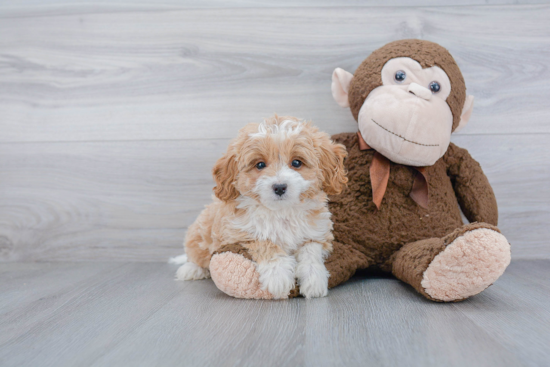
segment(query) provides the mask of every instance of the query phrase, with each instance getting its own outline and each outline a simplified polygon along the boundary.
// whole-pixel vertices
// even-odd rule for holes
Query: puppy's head
[[[303,122],[293,117],[280,117],[276,115],[259,124],[251,123],[241,129],[237,138],[231,142],[227,152],[215,165],[213,172],[216,183],[215,194],[220,200],[227,201],[234,200],[242,195],[253,199],[270,209],[275,210],[292,206],[307,199],[314,198],[322,191],[328,194],[339,194],[347,182],[343,161],[347,153],[343,145],[333,143],[328,134],[321,132],[309,122]]]

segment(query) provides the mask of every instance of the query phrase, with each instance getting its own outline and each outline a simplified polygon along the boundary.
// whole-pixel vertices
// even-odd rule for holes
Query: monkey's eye
[[[256,168],[260,170],[264,169],[266,167],[266,163],[264,162],[260,162],[256,164]]]
[[[406,73],[404,71],[400,70],[396,72],[394,77],[396,82],[398,83],[402,83],[406,78]]]
[[[300,168],[302,166],[302,162],[299,160],[293,160],[291,163],[292,166],[296,168]]]
[[[430,89],[434,94],[439,92],[441,88],[439,83],[436,81],[434,81],[430,83],[429,86]]]

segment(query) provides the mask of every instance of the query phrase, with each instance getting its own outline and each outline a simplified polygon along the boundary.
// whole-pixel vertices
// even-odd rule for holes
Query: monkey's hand
[[[444,157],[448,165],[448,173],[451,179],[458,202],[466,218],[471,222],[485,222],[496,226],[498,223],[498,209],[496,199],[492,188],[479,163],[472,158],[466,149],[460,148],[451,143]]]

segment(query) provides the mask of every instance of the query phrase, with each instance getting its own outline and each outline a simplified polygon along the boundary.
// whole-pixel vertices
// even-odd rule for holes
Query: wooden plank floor
[[[177,282],[172,279],[176,267],[161,263],[6,263],[0,269],[0,366],[339,366],[548,366],[550,352],[550,260],[514,261],[500,280],[482,294],[460,303],[442,304],[427,301],[407,286],[392,278],[358,275],[347,283],[330,291],[327,298],[308,300],[262,301],[232,299],[220,292],[211,281]]]

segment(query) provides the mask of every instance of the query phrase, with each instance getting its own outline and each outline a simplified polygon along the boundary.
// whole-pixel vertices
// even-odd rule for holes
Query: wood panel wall
[[[18,2],[0,2],[0,261],[101,260],[163,261],[179,253],[186,228],[210,199],[212,184],[210,169],[241,125],[278,113],[310,119],[329,133],[357,130],[350,111],[339,108],[330,96],[331,71],[338,66],[352,72],[369,53],[388,42],[404,38],[420,38],[437,42],[449,49],[461,67],[470,94],[476,96],[474,112],[469,125],[452,139],[455,143],[470,150],[483,167],[496,192],[500,208],[500,227],[512,244],[514,258],[550,258],[550,69],[550,5],[531,2],[509,5],[513,1],[470,2],[446,1],[397,2],[385,7],[383,1],[359,2],[177,1],[137,1],[131,4],[116,1],[72,2],[27,0]]]

